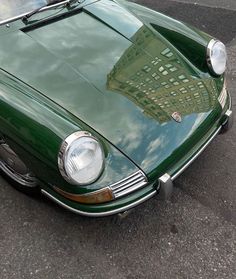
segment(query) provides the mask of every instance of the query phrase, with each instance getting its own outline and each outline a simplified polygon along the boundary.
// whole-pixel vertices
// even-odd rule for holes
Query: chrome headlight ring
[[[65,180],[71,184],[76,185],[86,185],[90,184],[94,182],[98,179],[102,172],[104,168],[104,158],[105,158],[103,149],[97,139],[89,133],[85,131],[79,131],[72,134],[65,139],[62,144],[59,152],[58,159],[58,166],[61,174]]]
[[[207,47],[207,63],[210,70],[213,74],[219,76],[223,74],[226,70],[227,60],[227,54],[225,45],[220,41],[218,40],[212,39],[209,43]]]

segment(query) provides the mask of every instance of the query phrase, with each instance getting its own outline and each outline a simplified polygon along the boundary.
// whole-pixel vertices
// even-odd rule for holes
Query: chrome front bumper
[[[168,199],[171,197],[173,190],[173,182],[184,170],[188,168],[191,164],[206,148],[219,133],[224,133],[231,129],[233,125],[233,113],[231,109],[228,109],[225,114],[226,118],[225,122],[223,122],[223,123],[208,140],[196,154],[189,160],[187,164],[186,164],[177,172],[173,175],[172,176],[167,173],[166,173],[162,176],[159,178],[160,192],[160,197],[163,199]]]

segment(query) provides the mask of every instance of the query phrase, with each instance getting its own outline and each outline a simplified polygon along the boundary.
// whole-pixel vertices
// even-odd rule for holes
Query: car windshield
[[[49,3],[50,3],[50,0],[0,0],[0,21],[6,20],[10,18],[18,16],[31,11]]]

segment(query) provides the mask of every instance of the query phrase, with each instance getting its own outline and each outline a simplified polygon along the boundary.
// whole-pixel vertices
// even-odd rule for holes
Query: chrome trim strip
[[[111,188],[116,187],[116,185],[120,184],[126,181],[127,180],[128,180],[134,176],[138,174],[140,174],[144,176],[146,178],[145,174],[140,170],[123,179],[117,182],[110,185]]]
[[[178,171],[171,177],[172,181],[176,179],[182,172],[190,166],[193,162],[207,147],[212,141],[219,133],[222,127],[221,125],[208,140],[201,148],[187,163]]]
[[[145,182],[143,182],[141,183],[136,184],[129,188],[124,190],[125,191],[114,193],[113,191],[113,195],[115,196],[115,198],[123,197],[122,196],[128,195],[128,194],[133,192],[144,187],[144,186],[148,184]]]
[[[139,177],[134,180],[130,182],[128,181],[123,185],[118,185],[120,186],[115,189],[111,188],[114,191],[112,192],[118,193],[130,188],[133,187],[133,186],[141,183],[147,183],[145,182],[144,182],[142,176],[140,179]]]
[[[7,24],[16,20],[21,19],[25,16],[31,12],[30,10],[29,12],[27,12],[17,16],[9,18],[5,20],[0,21],[0,25],[5,24]],[[45,7],[41,8],[38,12],[43,12],[43,11],[55,8],[65,4],[69,4],[71,0],[66,0],[61,2]]]
[[[117,209],[104,212],[94,213],[85,212],[80,210],[75,209],[67,205],[53,196],[45,190],[41,189],[41,193],[58,204],[66,209],[70,210],[72,212],[79,214],[83,216],[90,217],[104,217],[120,213],[124,212],[133,208],[137,206],[151,198],[158,192],[155,190],[146,196],[139,200],[134,202],[134,203],[128,205]]]
[[[208,43],[206,55],[207,60],[207,64],[211,72],[214,72],[212,73],[216,74],[214,71],[213,66],[212,68],[211,57],[211,52],[212,48],[217,41],[218,40],[213,39],[212,40],[211,39],[209,43]]]
[[[109,185],[109,187],[113,193],[114,197],[117,198],[124,196],[128,194],[145,186],[148,182],[148,181],[145,174],[140,170],[131,175],[111,185]]]
[[[229,100],[229,110],[232,110],[232,99],[231,95],[228,91],[227,89]]]
[[[120,180],[120,181],[115,183],[109,186],[114,190],[118,190],[119,192],[119,189],[128,184],[132,184],[131,183],[136,181],[136,179],[142,178],[140,179],[144,178],[139,176],[139,172],[137,173],[135,173],[130,176],[129,176],[124,179]]]

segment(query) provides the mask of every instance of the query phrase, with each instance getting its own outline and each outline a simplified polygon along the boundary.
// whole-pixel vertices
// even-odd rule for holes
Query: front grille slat
[[[138,175],[139,176],[140,175],[139,172],[137,173],[135,173],[131,175],[130,176],[123,179],[118,182],[115,183],[110,186],[110,187],[114,188],[119,185],[123,185],[126,181],[128,181],[133,178],[133,177]]]
[[[125,191],[117,193],[116,196],[116,198],[121,197],[137,190],[143,188],[146,184],[146,182],[142,182],[142,183],[137,184],[130,188],[125,190]]]
[[[139,171],[135,173],[124,179],[109,186],[112,191],[115,198],[118,198],[128,194],[139,189],[143,187],[147,184],[147,179],[143,172],[141,171]]]
[[[116,190],[122,187],[123,187],[128,184],[141,178],[142,180],[143,178],[139,176],[135,176],[131,178],[130,179],[123,182],[124,183],[119,183],[113,187],[111,188],[114,190]]]
[[[127,189],[128,188],[132,187],[132,186],[137,184],[141,182],[143,182],[143,178],[141,177],[135,180],[130,182],[131,183],[127,183],[124,185],[122,185],[118,188],[114,190],[117,192],[119,192]]]

